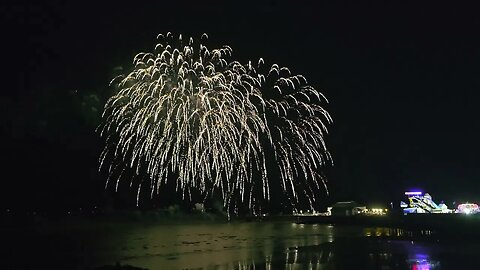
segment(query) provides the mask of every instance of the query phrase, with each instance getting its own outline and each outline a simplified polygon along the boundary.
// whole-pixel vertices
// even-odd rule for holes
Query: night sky
[[[13,0],[11,4],[0,4],[0,21],[2,36],[2,88],[0,92],[1,180],[0,209],[64,209],[84,207],[105,203],[111,195],[103,189],[107,173],[98,171],[98,158],[104,143],[96,132],[104,102],[113,93],[107,84],[121,69],[128,70],[134,55],[139,52],[153,50],[157,33],[171,32],[197,38],[204,32],[209,34],[209,47],[232,46],[234,58],[244,62],[262,57],[268,64],[277,63],[305,76],[310,84],[321,90],[329,99],[328,109],[335,121],[326,140],[335,162],[334,166],[325,170],[330,185],[330,201],[354,199],[363,202],[388,202],[400,196],[408,188],[418,188],[431,193],[435,201],[480,201],[480,169],[478,160],[480,131],[478,102],[480,98],[480,18],[477,7],[434,1],[399,2],[395,4],[345,5],[290,1],[269,1],[261,3],[241,1],[237,4],[221,4],[214,1],[168,1],[129,2],[107,5],[99,1],[88,3],[84,1],[53,1],[29,4]],[[134,199],[125,203],[135,205]]]

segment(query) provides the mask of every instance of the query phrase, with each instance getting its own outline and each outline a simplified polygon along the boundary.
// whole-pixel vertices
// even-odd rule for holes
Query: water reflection
[[[211,269],[236,269],[240,270],[263,269],[307,269],[311,270],[316,269],[396,269],[429,270],[440,269],[440,262],[431,256],[431,248],[425,245],[413,245],[408,241],[395,241],[391,242],[377,241],[373,242],[359,238],[352,241],[339,241],[324,243],[320,245],[304,247],[297,247],[288,249],[282,254],[272,254],[272,256],[268,256],[262,261],[245,261],[235,264],[219,266]]]
[[[122,240],[123,245],[132,245],[118,253],[113,252],[110,261],[117,261],[150,269],[267,269],[439,269],[440,262],[429,244],[404,239],[418,235],[430,235],[429,231],[410,232],[401,229],[372,227],[337,227],[329,225],[284,223],[280,222],[267,222],[261,223],[251,222],[249,223],[237,223],[198,225],[156,226],[133,231]]]
[[[30,255],[30,259],[6,265],[24,264],[29,267],[0,267],[2,269],[34,269],[33,265],[46,265],[50,262],[60,262],[65,265],[64,269],[93,269],[108,265],[127,265],[147,269],[291,269],[438,269],[480,269],[480,244],[476,241],[470,241],[450,239],[438,242],[432,231],[410,231],[392,228],[306,224],[301,225],[289,222],[252,222],[166,225],[113,222],[104,223],[93,221],[75,227],[71,224],[63,224],[56,226],[49,226],[49,233],[33,234],[22,241],[10,241],[15,245],[15,249]]]
[[[408,254],[407,262],[411,268],[409,269],[418,270],[422,270],[439,269],[440,265],[439,261],[432,258],[432,250],[424,245],[416,243],[413,241],[408,242],[404,242],[405,249],[407,250]]]
[[[414,230],[416,231],[402,229],[398,228],[393,228],[373,227],[367,227],[363,229],[363,235],[367,237],[373,237],[371,236],[378,237],[427,237],[432,235],[434,233],[430,230]]]
[[[245,223],[208,224],[164,226],[156,226],[135,228],[127,234],[122,232],[121,237],[117,236],[101,242],[102,246],[97,248],[96,261],[111,264],[119,261],[126,264],[152,269],[162,268],[167,269],[246,269],[259,264],[264,265],[258,269],[284,269],[286,261],[296,261],[295,253],[289,252],[290,248],[318,245],[334,241],[335,235],[359,235],[359,229],[336,229],[332,226],[299,224],[284,222],[247,222]],[[284,265],[279,268],[278,262]]]

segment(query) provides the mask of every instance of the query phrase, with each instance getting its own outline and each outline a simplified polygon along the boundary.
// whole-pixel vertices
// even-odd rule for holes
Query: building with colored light
[[[408,203],[401,201],[400,205],[403,209],[403,213],[406,214],[430,213],[451,213],[452,211],[444,204],[436,204],[433,200],[430,194],[419,191],[409,191],[404,193],[406,197],[407,195]]]

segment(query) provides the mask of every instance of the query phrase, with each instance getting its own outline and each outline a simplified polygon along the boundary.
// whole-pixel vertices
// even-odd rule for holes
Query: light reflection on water
[[[105,251],[98,256],[98,260],[112,264],[119,261],[123,264],[128,264],[153,269],[161,266],[167,269],[203,268],[208,269],[234,269],[239,262],[244,262],[255,265],[259,261],[277,260],[278,254],[287,254],[287,248],[294,247],[311,246],[333,241],[335,232],[333,227],[318,225],[311,225],[277,222],[251,222],[247,223],[208,224],[164,226],[153,226],[145,228],[135,229],[121,237],[105,241],[108,245],[98,249]]]
[[[382,236],[387,237],[405,237],[424,236],[428,236],[432,235],[433,232],[430,230],[418,230],[414,232],[398,228],[394,228],[372,227],[365,227],[367,228],[363,228],[363,235],[367,237],[375,236],[378,237]]]
[[[394,237],[410,236],[410,232],[398,229],[353,227],[312,224],[298,224],[286,222],[247,222],[241,223],[149,226],[133,228],[127,233],[123,232],[120,236],[113,233],[96,247],[95,256],[96,265],[111,265],[117,262],[143,268],[154,269],[299,269],[439,269],[440,262],[431,256],[431,250],[428,246],[404,240],[390,240]]]

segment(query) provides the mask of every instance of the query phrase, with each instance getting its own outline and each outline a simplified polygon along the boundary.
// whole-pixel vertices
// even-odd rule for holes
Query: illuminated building
[[[408,199],[408,204],[404,202],[401,202],[400,205],[403,209],[403,214],[424,213],[451,213],[451,210],[448,209],[444,203],[439,205],[434,202],[431,197],[428,193],[424,193],[420,191],[409,191],[404,193]]]
[[[354,201],[345,201],[343,202],[338,202],[333,205],[332,206],[330,212],[331,210],[331,215],[336,216],[348,216],[357,215],[365,212],[366,208],[366,207],[361,205]]]
[[[456,212],[456,213],[469,214],[475,214],[479,212],[480,212],[479,206],[477,204],[473,203],[466,203],[458,205]]]

